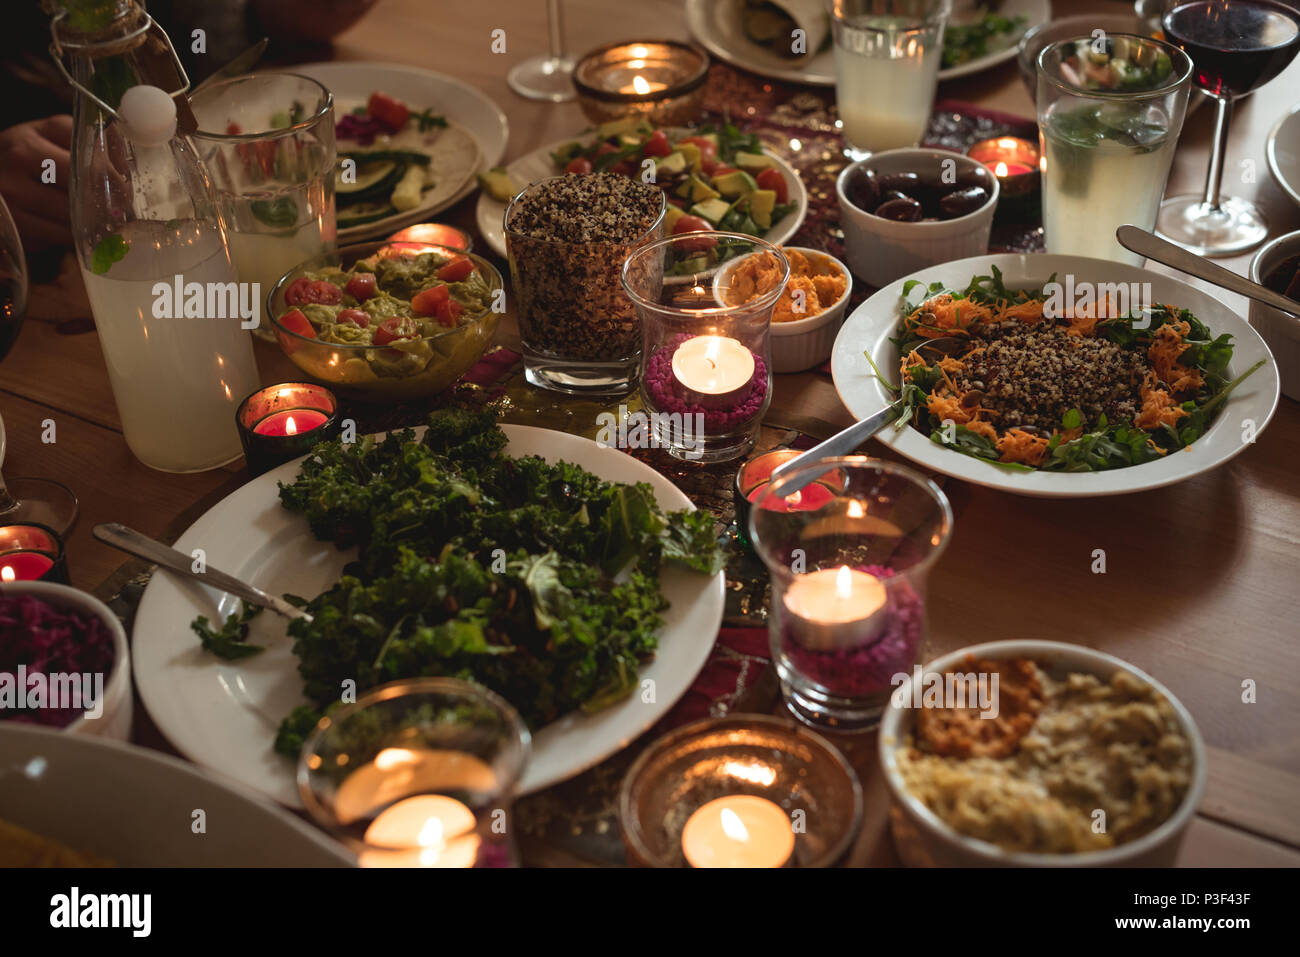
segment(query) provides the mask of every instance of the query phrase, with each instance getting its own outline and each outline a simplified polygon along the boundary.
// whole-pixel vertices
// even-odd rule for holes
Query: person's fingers
[[[10,210],[26,251],[33,251],[51,246],[71,245],[72,237],[69,223],[55,221],[39,215],[35,215],[24,208],[11,205]]]
[[[66,152],[71,149],[73,129],[73,121],[71,115],[59,114],[39,120],[34,123],[34,128],[42,137],[60,147]]]

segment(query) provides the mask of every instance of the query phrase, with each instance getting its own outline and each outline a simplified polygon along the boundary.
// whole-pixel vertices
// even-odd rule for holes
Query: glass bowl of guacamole
[[[271,290],[267,304],[272,327],[284,354],[307,375],[352,398],[375,401],[400,400],[436,394],[449,386],[478,360],[491,342],[504,301],[502,276],[492,264],[477,255],[432,244],[382,241],[353,245],[303,263],[282,277]]]

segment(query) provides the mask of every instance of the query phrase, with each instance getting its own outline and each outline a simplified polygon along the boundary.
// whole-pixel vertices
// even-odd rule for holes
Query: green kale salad
[[[939,444],[1007,468],[1072,472],[1098,471],[1144,464],[1190,445],[1203,435],[1233,389],[1263,364],[1263,359],[1234,379],[1227,377],[1233,350],[1230,334],[1216,335],[1188,309],[1166,303],[1134,308],[1127,285],[1081,284],[1083,295],[1067,295],[1053,275],[1040,289],[1008,289],[995,266],[991,276],[974,276],[964,290],[912,280],[904,284],[900,319],[892,340],[900,357],[897,386],[876,368],[876,374],[896,396],[900,427],[908,422]]]
[[[504,454],[507,439],[491,410],[454,408],[432,412],[422,438],[410,429],[346,444],[336,440],[317,445],[294,482],[279,486],[282,506],[305,517],[316,537],[342,548],[359,547],[358,558],[333,587],[310,601],[289,597],[313,617],[288,624],[309,704],[298,708],[281,724],[275,750],[294,758],[317,721],[337,703],[347,680],[360,692],[388,681],[417,676],[447,676],[472,681],[505,697],[534,729],[576,709],[592,713],[619,701],[635,689],[639,668],[655,654],[665,600],[659,588],[659,571],[670,562],[709,576],[721,569],[724,560],[711,515],[702,511],[663,512],[650,485],[610,483],[573,464]],[[206,649],[224,658],[242,658],[261,650],[248,642],[248,615],[233,615],[218,629],[201,617],[192,625]]]

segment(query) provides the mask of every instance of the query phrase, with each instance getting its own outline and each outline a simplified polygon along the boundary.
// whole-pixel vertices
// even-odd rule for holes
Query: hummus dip
[[[1129,842],[1153,830],[1171,816],[1185,797],[1192,778],[1192,752],[1173,707],[1159,692],[1126,671],[1117,671],[1108,683],[1090,674],[1072,673],[1058,681],[1036,665],[1044,696],[1040,711],[1014,751],[1004,757],[939,755],[922,736],[898,750],[897,764],[907,788],[944,822],[960,833],[1013,852],[1072,853],[1099,850]]]

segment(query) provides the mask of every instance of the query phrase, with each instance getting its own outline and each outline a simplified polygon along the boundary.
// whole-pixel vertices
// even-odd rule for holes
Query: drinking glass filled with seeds
[[[526,377],[535,386],[573,394],[618,395],[630,391],[636,380],[641,348],[641,323],[619,280],[622,264],[633,251],[660,237],[666,204],[663,192],[654,185],[612,173],[556,176],[536,183],[517,195],[506,210],[504,222],[511,277],[516,294]]]

